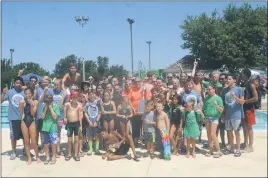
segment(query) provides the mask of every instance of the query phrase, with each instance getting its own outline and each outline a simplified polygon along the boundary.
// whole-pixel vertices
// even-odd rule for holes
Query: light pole
[[[86,24],[89,19],[89,17],[87,16],[76,16],[75,19],[78,24],[83,28],[85,24]],[[85,61],[83,57],[83,81],[85,81]],[[84,32],[82,32],[82,48],[83,54],[83,56],[85,51],[84,50]]]
[[[11,57],[11,68],[13,68],[13,55],[14,49],[10,49]]]
[[[127,20],[130,25],[130,29],[131,43],[131,61],[132,75],[133,73],[133,47],[132,32],[132,25],[135,21],[133,19],[129,18]]]
[[[151,65],[150,52],[150,46],[152,42],[150,41],[145,42],[149,45],[149,70],[151,70]]]

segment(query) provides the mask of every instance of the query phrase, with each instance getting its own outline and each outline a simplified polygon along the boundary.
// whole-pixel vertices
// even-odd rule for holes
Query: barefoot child
[[[162,142],[164,149],[162,155],[164,158],[164,160],[171,160],[171,152],[169,136],[170,121],[167,114],[164,111],[164,105],[160,100],[156,105],[156,112],[155,112],[157,119],[157,123],[156,121],[157,128],[160,132],[162,140]]]
[[[181,119],[181,114],[180,107],[179,103],[180,99],[179,95],[173,95],[172,100],[172,104],[170,116],[170,136],[170,141],[172,145],[173,150],[173,154],[175,155],[179,155],[178,150],[178,148],[180,148],[180,144],[182,140],[182,127],[183,119]],[[178,145],[179,143],[179,146]]]
[[[155,131],[156,119],[154,111],[154,103],[152,100],[148,100],[146,104],[146,111],[143,115],[142,117],[144,132],[145,142],[146,140],[147,153],[145,153],[144,157],[148,157],[150,154],[151,159],[153,159],[154,158],[155,144],[156,143],[155,138]]]
[[[88,100],[89,98],[87,113],[85,113],[86,119],[87,117],[88,125],[89,125],[87,129],[87,135],[89,139],[88,144],[89,150],[87,154],[88,156],[92,155],[93,149],[93,140],[95,140],[95,154],[100,154],[99,147],[99,133],[100,131],[99,126],[99,122],[101,115],[99,108],[98,101],[95,94],[91,89],[88,94]]]
[[[203,113],[202,113],[199,108],[197,111],[194,111],[194,109],[195,99],[191,98],[193,99],[188,100],[186,104],[186,110],[184,110],[182,114],[183,116],[185,125],[184,126],[184,138],[185,138],[187,143],[186,148],[186,157],[189,158],[190,154],[190,147],[192,144],[192,150],[193,148],[192,155],[194,159],[196,157],[195,148],[196,142],[196,138],[198,138],[200,133],[199,130],[198,122],[202,120],[204,117]]]
[[[66,124],[67,129],[68,141],[68,153],[66,157],[65,158],[66,161],[69,161],[72,155],[72,150],[73,136],[74,134],[74,148],[75,154],[74,158],[76,161],[80,161],[80,157],[78,155],[78,151],[79,133],[81,132],[82,126],[82,107],[78,102],[79,94],[80,96],[79,92],[75,91],[73,91],[70,98],[71,100],[71,102],[66,103],[64,109],[64,120]]]
[[[46,165],[48,164],[50,160],[49,151],[49,144],[51,144],[52,150],[52,160],[50,164],[55,164],[56,162],[56,147],[59,139],[58,136],[58,130],[57,119],[60,114],[60,110],[58,105],[53,104],[53,95],[51,94],[49,94],[45,96],[43,108],[41,116],[41,119],[43,119],[42,129],[44,141],[44,148],[46,157],[46,161],[43,163]]]

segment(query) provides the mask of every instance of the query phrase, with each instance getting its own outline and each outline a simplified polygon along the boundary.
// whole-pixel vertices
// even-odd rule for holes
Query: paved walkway
[[[56,165],[51,165],[37,164],[34,160],[29,167],[26,163],[26,157],[21,156],[15,160],[9,160],[10,147],[9,134],[7,131],[2,131],[2,177],[14,177],[18,176],[23,177],[80,177],[102,177],[106,176],[113,177],[172,177],[201,176],[209,177],[211,176],[215,177],[219,176],[224,177],[228,176],[243,177],[267,177],[267,133],[257,133],[255,136],[255,153],[245,153],[239,158],[237,158],[232,155],[220,157],[218,160],[211,157],[208,158],[201,154],[197,154],[197,158],[191,158],[187,159],[184,155],[178,156],[173,156],[171,161],[156,160],[151,160],[148,158],[142,158],[140,162],[135,162],[131,160],[105,161],[98,156],[82,157],[80,162],[76,162],[72,159],[68,162],[64,161],[64,157],[58,158]],[[19,153],[22,153],[22,142],[19,140]],[[40,159],[44,160],[43,154]]]

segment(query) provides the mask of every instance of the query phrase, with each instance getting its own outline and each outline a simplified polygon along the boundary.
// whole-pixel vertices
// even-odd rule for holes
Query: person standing
[[[245,104],[243,106],[244,111],[245,119],[243,123],[244,132],[245,140],[245,150],[248,152],[253,152],[253,136],[254,134],[252,126],[256,124],[255,107],[255,105],[254,105],[258,100],[258,94],[256,90],[255,85],[249,80],[251,76],[251,71],[247,68],[242,71],[242,78],[245,84],[244,83],[245,88],[244,93]]]
[[[224,118],[225,128],[226,128],[229,140],[228,142],[229,144],[224,151],[224,154],[228,154],[233,153],[235,157],[239,157],[241,156],[240,145],[240,135],[239,130],[240,132],[240,126],[243,115],[242,114],[242,106],[244,103],[244,96],[242,88],[240,87],[235,86],[235,84],[236,80],[234,75],[230,74],[228,74],[227,80],[228,88],[224,88],[222,92],[222,97],[224,104]],[[236,140],[237,148],[236,152],[235,153],[234,146],[234,139],[233,132],[234,130]]]
[[[23,136],[21,128],[21,119],[19,107],[21,101],[24,100],[24,92],[21,87],[22,87],[23,80],[22,78],[18,76],[19,77],[15,77],[14,82],[14,88],[11,89],[6,92],[8,93],[2,93],[1,96],[1,102],[8,100],[9,104],[8,113],[8,117],[10,128],[10,135],[12,150],[12,152],[10,156],[10,159],[13,160],[16,158],[16,150],[17,140],[22,139],[23,139]]]

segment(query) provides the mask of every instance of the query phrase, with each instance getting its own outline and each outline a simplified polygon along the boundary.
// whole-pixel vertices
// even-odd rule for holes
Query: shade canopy
[[[39,75],[34,73],[30,73],[22,76],[23,80],[24,84],[25,83],[29,82],[31,76],[33,76],[37,77],[38,81],[42,81],[42,76]]]

